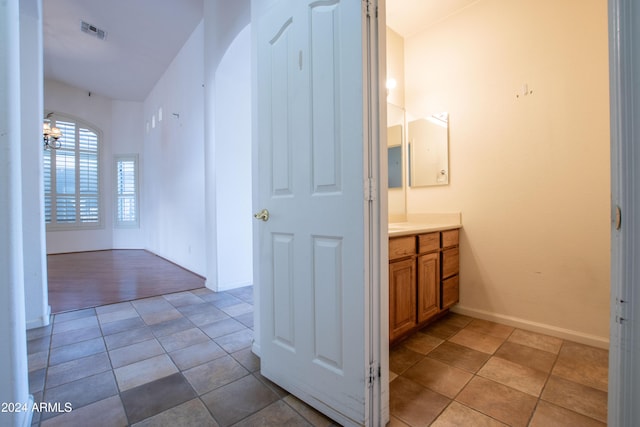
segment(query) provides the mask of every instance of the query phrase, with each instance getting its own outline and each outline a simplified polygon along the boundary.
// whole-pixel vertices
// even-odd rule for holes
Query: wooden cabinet
[[[439,254],[436,252],[423,255],[417,257],[418,274],[417,279],[417,322],[422,323],[430,319],[439,312],[440,293],[439,290],[440,275],[439,270]]]
[[[396,341],[423,326],[459,301],[459,251],[458,247],[459,229],[427,233],[389,238],[389,336],[390,342]]]
[[[391,263],[390,264],[389,271],[390,291],[389,295],[390,307],[390,336],[395,337],[401,336],[412,330],[416,327],[416,265],[414,259],[411,258]]]
[[[459,230],[442,231],[442,271],[441,296],[440,309],[447,309],[459,301]]]

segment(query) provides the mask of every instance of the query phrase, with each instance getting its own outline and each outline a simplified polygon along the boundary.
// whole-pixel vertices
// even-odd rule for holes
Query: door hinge
[[[627,300],[620,298],[616,298],[616,310],[617,312],[615,317],[615,321],[621,325],[626,325],[628,320],[628,316],[626,312],[627,312],[628,304]]]
[[[368,178],[365,182],[365,200],[368,201],[374,201],[376,198],[376,183],[374,179],[372,178]]]
[[[381,369],[380,365],[377,365],[373,363],[369,365],[368,384],[370,386],[372,386],[377,379],[381,377]]]
[[[370,17],[370,12],[372,7],[371,0],[363,0],[364,5],[367,17]]]

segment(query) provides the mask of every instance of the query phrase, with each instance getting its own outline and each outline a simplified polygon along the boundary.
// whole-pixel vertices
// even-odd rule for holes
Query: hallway
[[[71,404],[71,413],[35,413],[33,426],[108,426],[333,426],[331,421],[260,375],[259,360],[251,351],[253,335],[253,289],[248,287],[216,294],[205,288],[64,313],[55,315],[51,326],[28,331],[29,374],[30,388],[37,402]],[[423,330],[390,351],[391,409],[391,426],[505,426],[601,426],[606,418],[607,388],[607,351],[464,316],[451,314]]]

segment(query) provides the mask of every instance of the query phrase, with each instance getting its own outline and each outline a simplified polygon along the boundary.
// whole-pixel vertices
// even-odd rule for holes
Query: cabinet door
[[[450,307],[459,301],[459,276],[457,275],[442,281],[442,310]]]
[[[443,258],[442,274],[442,278],[445,279],[454,275],[458,274],[459,268],[459,248],[456,247],[451,249],[443,250],[442,254]]]
[[[439,253],[431,253],[417,257],[418,272],[417,289],[417,306],[418,322],[424,322],[439,312],[439,285],[440,281],[439,266]]]
[[[406,260],[393,262],[389,264],[389,302],[390,306],[389,315],[389,339],[392,341],[403,334],[416,326],[416,264],[415,259],[411,258]]]

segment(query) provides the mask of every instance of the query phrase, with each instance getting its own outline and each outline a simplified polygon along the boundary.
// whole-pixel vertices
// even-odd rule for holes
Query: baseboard
[[[260,358],[261,354],[261,349],[259,344],[254,340],[253,339],[252,346],[252,351],[256,356]]]
[[[548,335],[600,348],[609,349],[609,339],[606,337],[602,337],[571,330],[531,321],[524,319],[467,307],[456,305],[450,309],[452,312],[477,318],[507,325],[530,331]]]
[[[28,397],[28,403],[27,401],[28,409],[30,410],[24,411],[22,412],[23,416],[22,420],[19,425],[22,427],[28,427],[32,425],[33,414],[34,400],[34,396],[30,394]]]
[[[37,328],[47,326],[50,324],[51,312],[51,306],[47,306],[47,312],[45,315],[37,317],[37,318],[29,320],[26,323],[26,329],[28,330]]]
[[[253,285],[252,281],[241,282],[231,283],[220,284],[209,280],[205,280],[205,287],[215,292],[221,292],[235,289]]]

